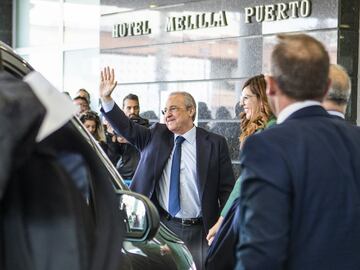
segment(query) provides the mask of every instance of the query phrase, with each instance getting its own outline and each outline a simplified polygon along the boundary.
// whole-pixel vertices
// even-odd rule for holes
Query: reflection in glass
[[[126,220],[125,221],[128,232],[144,232],[146,229],[147,224],[146,222],[145,207],[142,201],[139,200],[134,197],[129,195],[123,194],[120,198],[120,211],[122,211],[125,215]]]

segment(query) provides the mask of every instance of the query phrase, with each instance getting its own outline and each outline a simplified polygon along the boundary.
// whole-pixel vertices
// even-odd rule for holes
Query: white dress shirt
[[[181,152],[180,179],[180,210],[176,216],[180,218],[191,218],[200,217],[202,214],[199,194],[197,184],[196,139],[196,126],[181,136],[185,138],[184,142],[182,143]],[[162,208],[168,211],[169,190],[172,159],[175,147],[174,148],[165,166],[158,184],[156,188],[157,198],[159,203]],[[108,102],[102,102],[102,107],[105,112],[109,112],[114,106],[114,101],[112,100]],[[175,146],[175,140],[178,134],[174,134],[174,146]]]
[[[331,115],[337,116],[342,118],[345,119],[345,115],[342,113],[337,111],[329,110],[327,112]]]
[[[113,100],[106,102],[102,101],[101,104],[104,111],[105,112],[107,113],[108,112],[112,110],[114,106],[115,103],[114,100]]]
[[[181,152],[180,179],[180,210],[176,216],[180,218],[193,218],[201,216],[201,207],[199,194],[197,184],[196,139],[196,126],[181,136],[185,138],[184,142],[182,143]],[[158,201],[161,207],[167,211],[168,211],[169,190],[172,159],[175,147],[174,148],[165,166],[158,184],[156,190]],[[175,134],[174,139],[174,146],[175,146],[175,140],[178,134]]]

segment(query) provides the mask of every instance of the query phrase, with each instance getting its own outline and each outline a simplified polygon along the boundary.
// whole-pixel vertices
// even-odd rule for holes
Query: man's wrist
[[[106,113],[112,110],[113,108],[115,103],[113,99],[111,97],[110,100],[106,101],[108,100],[103,100],[101,97],[101,105],[105,113]]]
[[[104,103],[109,103],[113,101],[112,97],[110,96],[101,96],[101,101]]]

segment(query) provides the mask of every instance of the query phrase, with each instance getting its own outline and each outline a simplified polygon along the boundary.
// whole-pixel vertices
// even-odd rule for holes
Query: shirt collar
[[[196,128],[194,125],[193,128],[188,131],[182,135],[178,134],[174,134],[174,142],[178,136],[180,136],[185,137],[183,138],[191,144],[194,144],[196,140]]]
[[[331,115],[332,115],[340,117],[344,119],[345,119],[345,117],[343,113],[337,111],[329,110],[330,111],[326,111]]]
[[[321,103],[317,101],[313,100],[304,100],[306,101],[302,101],[293,103],[282,110],[279,114],[277,120],[277,124],[281,124],[283,122],[292,114],[297,111],[306,107],[317,105],[321,106]]]

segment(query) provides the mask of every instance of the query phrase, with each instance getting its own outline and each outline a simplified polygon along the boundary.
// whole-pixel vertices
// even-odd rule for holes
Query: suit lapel
[[[174,145],[174,134],[169,131],[164,133],[161,135],[165,137],[158,140],[158,142],[157,149],[152,149],[156,151],[158,151],[156,153],[153,170],[154,168],[155,184],[156,185],[161,177],[161,175],[164,169],[164,167],[170,155]]]
[[[197,170],[197,181],[200,198],[201,199],[202,199],[203,193],[207,178],[208,172],[209,162],[211,158],[210,155],[212,151],[212,144],[209,144],[208,139],[208,134],[202,130],[198,128],[196,128],[196,148]]]

